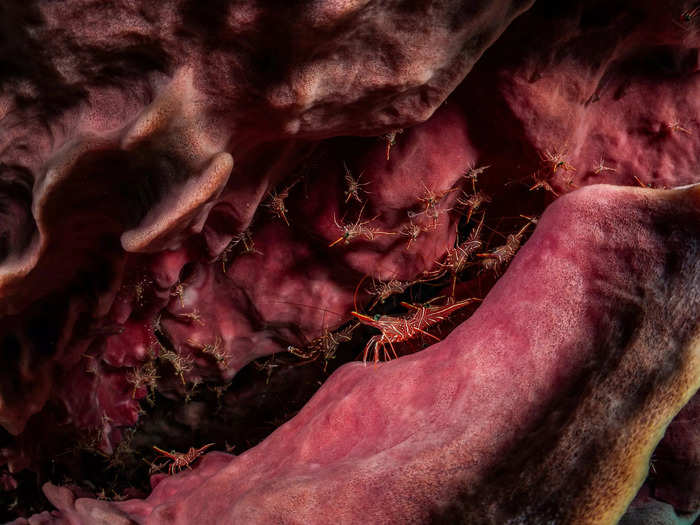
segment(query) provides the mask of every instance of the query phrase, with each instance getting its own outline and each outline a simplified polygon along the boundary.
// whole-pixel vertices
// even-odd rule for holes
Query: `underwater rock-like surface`
[[[700,508],[700,429],[698,425],[698,229],[700,166],[700,7],[692,2],[394,1],[281,3],[255,2],[100,2],[14,1],[0,7],[0,353],[0,502],[9,508],[2,518],[51,522],[318,522],[615,523],[633,502],[626,519],[690,519]],[[357,322],[377,316],[432,309],[470,298],[479,299],[378,357],[400,357],[376,364],[368,340],[378,332]],[[168,477],[151,446],[180,451],[217,443],[190,471]]]
[[[432,520],[505,523],[607,523],[619,518],[647,473],[649,456],[667,424],[700,385],[700,343],[697,319],[700,283],[700,189],[665,191],[594,186],[563,197],[548,209],[532,237],[474,315],[442,341],[421,352],[377,367],[351,363],[336,372],[299,414],[256,447],[234,459],[211,452],[195,471],[160,481],[149,498],[114,504],[114,511],[101,502],[67,500],[52,488],[46,493],[68,518],[90,518],[108,512],[154,523],[215,522],[221,515],[232,521],[268,523],[287,520],[306,523],[345,522],[423,522]]]

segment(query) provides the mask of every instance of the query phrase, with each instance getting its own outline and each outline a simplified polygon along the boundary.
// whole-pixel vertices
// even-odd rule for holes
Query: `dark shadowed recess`
[[[56,291],[86,275],[101,272],[103,268],[123,259],[125,255],[121,249],[119,237],[122,232],[138,225],[149,210],[173,193],[179,185],[185,181],[188,173],[182,162],[162,152],[140,149],[129,152],[103,149],[85,153],[75,164],[68,175],[64,177],[52,188],[42,212],[42,220],[45,224],[47,248],[38,265],[26,278],[21,292],[17,298],[18,304],[28,304],[48,292]],[[30,225],[23,224],[15,228],[21,240],[34,233],[36,228],[31,217],[26,220]],[[22,201],[15,198],[13,202],[16,208]],[[61,241],[70,238],[70,243]]]
[[[214,449],[239,454],[260,442],[279,426],[294,416],[305,404],[329,375],[342,364],[356,357],[359,341],[341,346],[335,359],[325,362],[321,359],[311,362],[303,362],[287,354],[274,355],[254,361],[244,368],[228,383],[211,382],[186,391],[185,399],[173,389],[156,392],[153,398],[142,402],[144,412],[135,428],[124,431],[124,438],[111,457],[99,452],[94,445],[97,428],[77,433],[74,426],[65,420],[62,408],[51,403],[29,421],[26,433],[34,438],[24,440],[45,448],[40,455],[44,458],[36,474],[25,471],[17,478],[21,486],[17,491],[0,492],[0,520],[7,520],[52,508],[41,492],[41,485],[47,481],[75,486],[86,495],[93,496],[103,490],[106,498],[145,497],[150,491],[149,475],[152,463],[162,464],[151,446],[181,450],[211,442],[217,443]],[[166,365],[158,370],[166,385],[176,385],[180,381]],[[12,443],[12,436],[2,431],[0,447]],[[45,424],[52,428],[50,439],[43,439]]]
[[[3,357],[3,365],[0,369],[0,397],[8,404],[18,401],[24,389],[22,382],[32,382],[35,378],[34,373],[43,367],[45,360],[54,354],[66,318],[67,306],[67,299],[60,294],[48,297],[19,316],[4,316],[0,322],[0,353]]]
[[[22,253],[28,246],[36,232],[36,225],[33,219],[31,211],[33,178],[29,171],[19,166],[10,166],[0,163],[0,264],[11,254]]]

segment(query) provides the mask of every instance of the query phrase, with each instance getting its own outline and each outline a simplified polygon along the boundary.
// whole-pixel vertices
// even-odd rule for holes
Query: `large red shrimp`
[[[387,344],[394,357],[398,358],[393,344],[409,340],[421,335],[427,336],[437,341],[441,340],[425,330],[443,321],[452,313],[480,299],[476,298],[471,298],[440,306],[419,306],[403,302],[400,304],[412,311],[407,314],[398,316],[380,315],[378,314],[371,316],[354,311],[350,313],[362,323],[380,330],[381,334],[373,336],[366,344],[363,355],[363,362],[366,363],[369,352],[373,349],[374,363],[378,362],[380,358],[380,347],[383,352],[384,360],[390,360],[391,356],[387,350]]]

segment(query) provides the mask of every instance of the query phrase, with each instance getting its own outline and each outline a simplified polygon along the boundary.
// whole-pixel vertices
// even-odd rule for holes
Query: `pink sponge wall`
[[[642,488],[631,509],[661,500],[680,516],[699,511],[697,404],[697,188],[668,190],[699,182],[698,57],[700,9],[691,2],[381,2],[317,2],[273,7],[264,2],[36,2],[1,7],[0,74],[0,320],[0,493],[12,518],[75,523],[118,522],[355,522],[614,523]],[[357,362],[374,330],[352,324],[351,310],[377,315],[406,315],[400,301],[432,307],[472,296],[482,300],[411,341],[395,343],[399,359],[365,366]],[[183,451],[212,442],[218,445],[188,471],[170,477],[155,471],[153,446]],[[478,232],[480,242],[457,272],[448,264],[454,248]],[[392,283],[395,295],[376,296],[377,290]]]
[[[688,321],[697,311],[697,188],[668,192],[595,186],[562,198],[546,212],[533,236],[476,312],[444,340],[419,353],[379,365],[350,364],[337,371],[299,413],[258,446],[237,457],[211,452],[193,472],[158,480],[153,492],[146,500],[132,500],[110,506],[92,500],[65,498],[53,485],[44,489],[69,521],[88,522],[99,514],[168,523],[214,522],[224,515],[230,521],[326,523],[330,521],[417,522],[448,516],[487,521],[611,522],[622,514],[646,475],[649,457],[667,425],[700,384],[696,326]]]

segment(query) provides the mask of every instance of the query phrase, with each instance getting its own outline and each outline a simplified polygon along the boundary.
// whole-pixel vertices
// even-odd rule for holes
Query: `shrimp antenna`
[[[296,306],[303,307],[324,312],[329,313],[343,319],[346,317],[334,311],[321,307],[313,305],[309,305],[301,303],[279,300],[264,300],[260,302],[274,303],[291,305],[292,306]]]
[[[358,312],[359,311],[357,305],[357,295],[360,288],[362,284],[369,276],[369,274],[365,274],[355,288],[353,295],[354,312]]]

